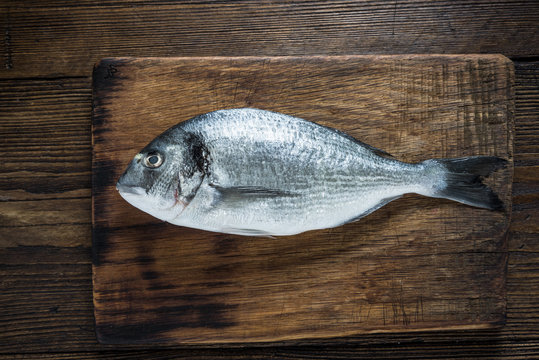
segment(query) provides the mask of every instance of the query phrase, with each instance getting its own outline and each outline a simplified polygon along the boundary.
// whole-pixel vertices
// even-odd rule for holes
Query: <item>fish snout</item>
[[[127,173],[126,171],[119,179],[116,184],[116,188],[120,193],[127,194],[141,195],[146,192],[143,188],[138,185],[134,184],[128,179]]]

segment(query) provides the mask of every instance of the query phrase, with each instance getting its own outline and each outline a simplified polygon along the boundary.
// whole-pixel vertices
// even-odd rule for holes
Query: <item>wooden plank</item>
[[[52,247],[46,248],[33,247],[13,248],[8,252],[0,250],[0,257],[9,256],[15,259],[22,253],[20,264],[4,265],[0,271],[2,278],[2,292],[0,296],[0,317],[4,326],[0,334],[0,354],[46,352],[95,351],[128,349],[137,350],[133,347],[100,345],[96,343],[92,313],[90,264],[75,264],[89,259],[89,249],[60,249]],[[471,356],[475,353],[474,349],[488,354],[489,349],[498,349],[500,353],[490,358],[505,358],[504,354],[521,352],[539,345],[539,336],[537,331],[539,304],[536,290],[539,283],[536,265],[539,261],[539,253],[511,253],[508,288],[508,323],[504,329],[492,331],[456,331],[404,334],[382,334],[319,340],[300,344],[310,344],[299,348],[297,342],[274,344],[280,346],[262,350],[259,354],[278,352],[283,359],[292,359],[300,354],[306,357],[318,355],[322,358],[334,358],[345,352],[358,353],[374,348],[394,349],[393,358],[423,354],[438,354],[458,343],[461,354]],[[234,346],[216,351],[207,351],[208,358],[218,357],[216,353],[239,357],[244,350]],[[188,355],[201,348],[188,347],[172,353]],[[139,356],[146,354],[148,359],[159,359],[158,353],[150,355],[141,350]],[[31,359],[39,356],[26,355]]]
[[[508,245],[509,252],[507,282],[507,321],[505,327],[499,330],[483,331],[412,333],[366,335],[308,342],[290,342],[257,349],[248,347],[209,349],[205,350],[192,348],[162,351],[135,349],[131,347],[112,347],[96,344],[91,298],[91,255],[88,224],[78,237],[80,247],[69,244],[69,235],[78,232],[69,225],[11,228],[9,233],[0,233],[1,245],[10,240],[9,249],[0,248],[0,309],[6,309],[0,315],[0,352],[5,359],[66,358],[104,358],[119,357],[125,352],[120,350],[130,348],[124,357],[151,359],[193,357],[207,358],[260,358],[271,356],[284,359],[358,357],[366,359],[387,358],[448,358],[450,353],[460,358],[475,359],[480,356],[496,359],[538,358],[539,329],[539,237],[536,232],[539,187],[538,155],[517,144],[539,145],[539,132],[534,124],[539,117],[539,107],[535,105],[539,98],[539,62],[526,63],[515,62],[516,72],[515,163],[513,192],[519,202],[513,209]],[[68,90],[44,98],[41,106],[32,107],[30,112],[13,114],[13,118],[24,125],[27,117],[38,119],[43,116],[42,107],[54,106],[58,119],[71,116],[72,108],[67,104],[74,90]],[[41,80],[13,80],[9,86],[20,85],[17,98],[22,101],[49,86]],[[3,195],[13,200],[2,199],[1,207],[7,201],[17,200],[18,193],[29,199],[43,197],[65,197],[66,193],[51,192],[44,194],[6,190],[4,182],[0,187]],[[46,146],[42,150],[21,148],[21,152],[12,155],[14,163],[27,150],[36,158],[47,152]],[[26,189],[31,180],[17,177],[9,186]],[[82,96],[77,104],[77,108],[90,108],[90,96]],[[33,187],[41,187],[50,181],[36,176]],[[87,191],[91,178],[87,175],[87,179],[79,183],[80,191]],[[80,127],[90,123],[89,115],[79,115]],[[66,169],[80,165],[74,161],[65,163]],[[82,142],[90,136],[85,133],[76,137]],[[65,238],[56,244],[54,239],[65,232]],[[22,321],[31,312],[35,321]],[[0,153],[5,159],[5,146],[1,146]],[[59,182],[70,176],[59,174]],[[86,222],[90,221],[91,213],[87,209]],[[75,269],[69,264],[84,262]],[[90,169],[90,155],[84,165]],[[6,98],[7,92],[0,96],[0,101]],[[64,79],[54,80],[60,85]],[[84,93],[91,93],[88,85]],[[518,232],[512,229],[516,223]],[[39,124],[34,122],[28,128]]]
[[[236,360],[249,359],[272,360],[276,358],[284,360],[304,359],[415,359],[423,357],[430,359],[464,359],[475,360],[481,357],[489,359],[533,359],[539,350],[539,344],[531,344],[524,346],[520,346],[510,341],[500,341],[496,343],[490,342],[481,344],[464,342],[450,348],[452,356],[448,357],[448,346],[443,344],[424,344],[420,345],[407,343],[364,346],[352,346],[320,347],[316,346],[265,348],[217,349],[161,350],[118,351],[74,353],[12,354],[4,356],[0,355],[0,360],[39,359],[53,359],[57,360],[68,359],[94,360],[105,359],[131,360],[146,359],[160,359],[221,360],[232,359]]]
[[[136,152],[159,133],[183,119],[218,109],[250,106],[296,115],[346,132],[405,161],[416,162],[429,158],[494,155],[509,159],[510,166],[493,177],[492,185],[509,207],[511,197],[513,125],[513,64],[502,56],[357,56],[335,57],[121,59],[102,60],[94,72],[93,168],[94,298],[98,337],[105,343],[172,343],[191,344],[270,341],[319,338],[376,332],[419,331],[433,329],[477,329],[498,326],[505,321],[505,269],[507,257],[505,239],[510,212],[491,212],[442,201],[411,196],[389,205],[361,221],[337,228],[272,239],[251,238],[211,233],[168,225],[126,204],[115,191],[115,181]]]
[[[519,128],[518,135],[515,139],[515,152],[522,153],[526,153],[539,154],[538,124],[539,94],[539,87],[537,79],[539,68],[539,62],[526,62],[518,64],[518,71],[519,75],[515,85],[516,92],[518,95],[516,98],[516,115],[519,120]],[[539,165],[536,161],[535,165]]]
[[[0,77],[88,76],[95,61],[106,56],[186,56],[307,55],[428,53],[500,53],[510,56],[539,55],[539,3],[535,1],[476,1],[458,0],[390,2],[386,1],[297,1],[289,2],[267,1],[210,1],[200,2],[138,1],[134,2],[108,1],[98,5],[91,1],[73,2],[60,0],[43,3],[38,1],[4,1],[0,11],[0,26],[4,35],[0,45],[3,61],[0,71]]]
[[[91,138],[90,134],[91,92],[89,78],[72,79],[72,78],[50,80],[46,79],[34,80],[0,80],[0,149],[2,157],[2,170],[0,174],[0,197],[1,201],[12,200],[37,200],[58,197],[74,197],[89,196],[91,167],[90,162]]]

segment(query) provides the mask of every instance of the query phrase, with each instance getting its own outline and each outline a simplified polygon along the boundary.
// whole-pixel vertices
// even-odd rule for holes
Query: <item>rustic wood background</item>
[[[105,343],[154,343],[191,344],[245,343],[334,337],[362,333],[493,328],[505,323],[506,236],[510,218],[513,157],[514,70],[512,62],[502,55],[424,55],[362,56],[151,58],[102,60],[94,70],[92,134],[93,153],[92,172],[94,305],[98,338]],[[335,228],[270,239],[227,235],[178,227],[161,221],[127,204],[115,189],[116,182],[136,152],[165,129],[198,114],[221,109],[249,106],[283,112],[339,129],[404,161],[419,162],[426,159],[484,155],[500,156],[508,160],[508,166],[487,179],[510,211],[495,212],[410,194],[373,213],[366,219]]]
[[[0,5],[0,20],[3,38],[0,42],[3,64],[0,70],[0,150],[2,162],[0,184],[0,359],[63,358],[67,359],[122,358],[126,359],[177,358],[215,359],[280,358],[286,359],[309,358],[450,358],[531,359],[539,357],[539,119],[539,3],[535,1],[354,1],[293,1],[178,2],[122,1],[26,1],[4,0]],[[276,343],[270,346],[190,347],[154,350],[139,347],[98,345],[95,338],[91,286],[91,155],[90,132],[91,98],[91,68],[98,59],[109,56],[204,56],[374,54],[379,53],[501,53],[514,60],[516,75],[515,145],[512,219],[508,236],[507,299],[507,325],[499,330],[356,336],[306,342]]]

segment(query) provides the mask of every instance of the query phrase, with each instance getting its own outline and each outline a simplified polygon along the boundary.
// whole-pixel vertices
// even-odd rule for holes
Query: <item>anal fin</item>
[[[347,223],[354,222],[374,212],[384,206],[390,202],[399,198],[403,196],[401,195],[397,195],[399,196],[390,197],[382,199],[381,201],[372,207],[368,209],[362,213],[346,221],[339,225],[343,225]]]

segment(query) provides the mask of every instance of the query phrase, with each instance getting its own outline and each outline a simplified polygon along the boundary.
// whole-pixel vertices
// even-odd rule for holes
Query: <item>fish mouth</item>
[[[122,194],[122,193],[127,194],[141,195],[145,194],[145,190],[143,188],[139,187],[122,184],[118,182],[116,185],[116,189]]]

